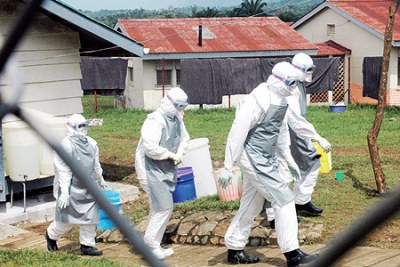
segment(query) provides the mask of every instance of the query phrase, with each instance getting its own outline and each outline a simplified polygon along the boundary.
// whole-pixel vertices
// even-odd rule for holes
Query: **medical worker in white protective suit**
[[[303,124],[303,129],[293,129],[289,124],[290,142],[290,149],[295,162],[300,169],[301,178],[294,181],[293,191],[295,195],[295,199],[296,209],[299,214],[306,216],[320,216],[323,210],[313,204],[311,200],[313,191],[316,184],[321,164],[319,159],[321,155],[318,154],[311,140],[317,141],[325,152],[329,152],[331,148],[331,144],[325,139],[319,136],[311,124]],[[290,110],[302,117],[306,118],[307,100],[305,82],[312,82],[312,74],[315,68],[311,57],[304,53],[297,53],[292,60],[292,64],[296,69],[297,74],[299,78],[297,82],[297,89],[295,93],[287,98]],[[273,208],[269,207],[266,212],[271,228],[275,228],[275,217]],[[309,139],[303,132],[315,131],[315,136]],[[290,179],[287,184],[291,184]]]
[[[173,193],[177,182],[176,171],[176,165],[180,163],[188,146],[190,138],[183,121],[183,112],[188,104],[186,94],[181,88],[175,87],[170,90],[162,100],[158,108],[146,118],[141,130],[141,139],[138,145],[135,156],[135,165],[137,176],[142,188],[147,194],[149,198],[150,208],[149,222],[144,237],[144,241],[158,258],[162,259],[175,253],[172,248],[165,249],[160,246],[168,222],[173,212]]]
[[[225,154],[224,167],[219,174],[219,184],[224,188],[231,183],[232,175],[232,166],[236,163],[244,173],[243,186],[243,192],[240,203],[240,207],[233,219],[225,235],[225,243],[228,249],[228,262],[234,264],[240,263],[247,264],[259,262],[259,258],[250,256],[244,251],[254,219],[262,210],[265,199],[271,202],[275,211],[277,224],[276,228],[278,243],[287,260],[287,266],[294,266],[314,260],[318,255],[308,255],[299,249],[298,234],[298,226],[293,193],[279,173],[276,157],[276,146],[282,146],[282,150],[288,149],[289,145],[282,141],[278,145],[278,138],[288,107],[285,97],[292,94],[296,87],[296,72],[293,66],[287,62],[280,62],[274,66],[267,82],[262,83],[243,99],[236,112],[235,118],[228,136]],[[307,121],[301,118],[287,115],[292,124],[297,125]],[[289,141],[288,137],[284,140]]]
[[[102,255],[102,251],[98,250],[95,246],[96,226],[99,222],[99,207],[94,197],[88,191],[83,184],[72,172],[66,163],[54,152],[54,164],[55,168],[54,187],[54,195],[57,201],[55,220],[50,224],[45,233],[45,237],[47,242],[47,247],[49,251],[54,251],[58,250],[56,241],[60,239],[62,235],[71,230],[74,225],[80,225],[80,251],[82,255],[98,256]],[[86,173],[86,177],[90,177],[93,183],[97,183],[101,188],[105,188],[106,184],[102,175],[102,169],[99,160],[99,150],[96,141],[87,135],[88,128],[88,124],[85,118],[79,114],[73,114],[67,122],[68,135],[61,142],[62,147],[70,154],[80,168]]]

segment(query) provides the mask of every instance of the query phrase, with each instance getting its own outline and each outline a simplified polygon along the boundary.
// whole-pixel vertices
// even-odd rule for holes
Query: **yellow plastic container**
[[[321,167],[319,171],[319,173],[329,173],[332,169],[332,163],[331,156],[331,152],[325,153],[321,146],[317,143],[315,142],[313,143],[318,153],[319,154],[321,155],[320,159]]]

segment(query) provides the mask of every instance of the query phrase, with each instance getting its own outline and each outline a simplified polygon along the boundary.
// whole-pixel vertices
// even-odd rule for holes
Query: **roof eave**
[[[41,7],[46,11],[58,17],[67,21],[71,24],[77,27],[87,31],[115,45],[120,47],[128,52],[140,57],[143,57],[143,44],[138,43],[126,36],[90,18],[83,15],[71,8],[57,1],[47,0],[43,2]]]
[[[317,55],[317,49],[298,49],[296,50],[284,50],[262,51],[240,52],[219,52],[197,53],[168,53],[152,54],[148,54],[143,56],[143,60],[149,60],[172,59],[177,59],[198,58],[206,58],[210,59],[215,58],[240,58],[263,57],[271,57],[288,56],[292,56],[300,52],[302,52],[311,55]]]

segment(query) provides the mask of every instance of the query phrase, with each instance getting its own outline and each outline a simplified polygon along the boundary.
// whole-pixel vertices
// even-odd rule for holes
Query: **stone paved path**
[[[226,249],[222,246],[200,246],[175,244],[171,246],[175,249],[175,254],[166,260],[168,266],[184,267],[211,266],[229,266],[226,261]],[[357,247],[346,255],[342,260],[332,266],[340,266],[359,267],[363,266],[384,267],[396,267],[400,266],[400,249],[382,249],[370,247]],[[124,266],[147,266],[140,256],[134,253],[129,245],[122,243],[97,243],[97,247],[103,250],[104,256],[121,263]],[[13,236],[0,240],[0,247],[12,249],[34,249],[46,250],[46,244],[43,235],[28,231],[24,231]],[[250,247],[246,250],[253,255],[258,255],[261,259],[261,263],[249,265],[241,265],[250,267],[255,266],[286,266],[284,257],[277,246],[266,246],[262,247]],[[62,240],[58,242],[60,250],[64,251],[71,250],[78,253],[79,249],[79,243],[66,240]],[[303,246],[301,247],[305,252],[312,253],[320,251],[326,246],[323,245],[314,245],[310,246]]]

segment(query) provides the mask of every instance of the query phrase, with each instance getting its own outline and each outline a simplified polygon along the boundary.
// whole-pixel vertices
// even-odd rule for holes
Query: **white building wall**
[[[83,111],[81,100],[82,92],[80,84],[81,75],[79,50],[80,46],[79,34],[56,22],[43,15],[39,15],[35,22],[29,29],[20,45],[17,48],[13,56],[18,66],[18,79],[23,79],[25,85],[23,94],[20,100],[21,106],[31,108],[57,116],[67,116],[74,113],[79,113]],[[0,45],[5,41],[8,28],[16,18],[16,14],[12,12],[7,8],[1,8],[4,2],[0,4]],[[4,75],[0,82],[0,89],[5,98],[11,95],[13,88],[13,82],[10,73],[3,73]]]
[[[315,43],[319,43],[331,40],[343,46],[352,50],[351,56],[351,67],[350,71],[351,75],[351,82],[359,84],[362,84],[362,65],[364,57],[369,56],[382,56],[383,48],[383,42],[377,37],[368,32],[364,29],[329,9],[325,9],[325,10],[316,15],[309,21],[296,28],[297,31],[307,39]],[[328,35],[328,24],[335,25],[335,35]]]
[[[343,17],[330,9],[326,9],[314,16],[309,20],[295,29],[303,36],[310,41],[315,43],[319,43],[331,40],[347,48],[351,49],[350,62],[350,83],[358,85],[362,87],[363,82],[362,71],[364,57],[382,57],[383,53],[383,41],[366,29],[359,26]],[[388,79],[388,86],[390,98],[389,103],[397,105],[400,103],[400,100],[395,101],[395,97],[399,96],[398,77],[398,68],[399,48],[392,48],[391,56],[389,64]],[[328,29],[328,24],[335,25],[335,31],[334,35],[330,35]]]

